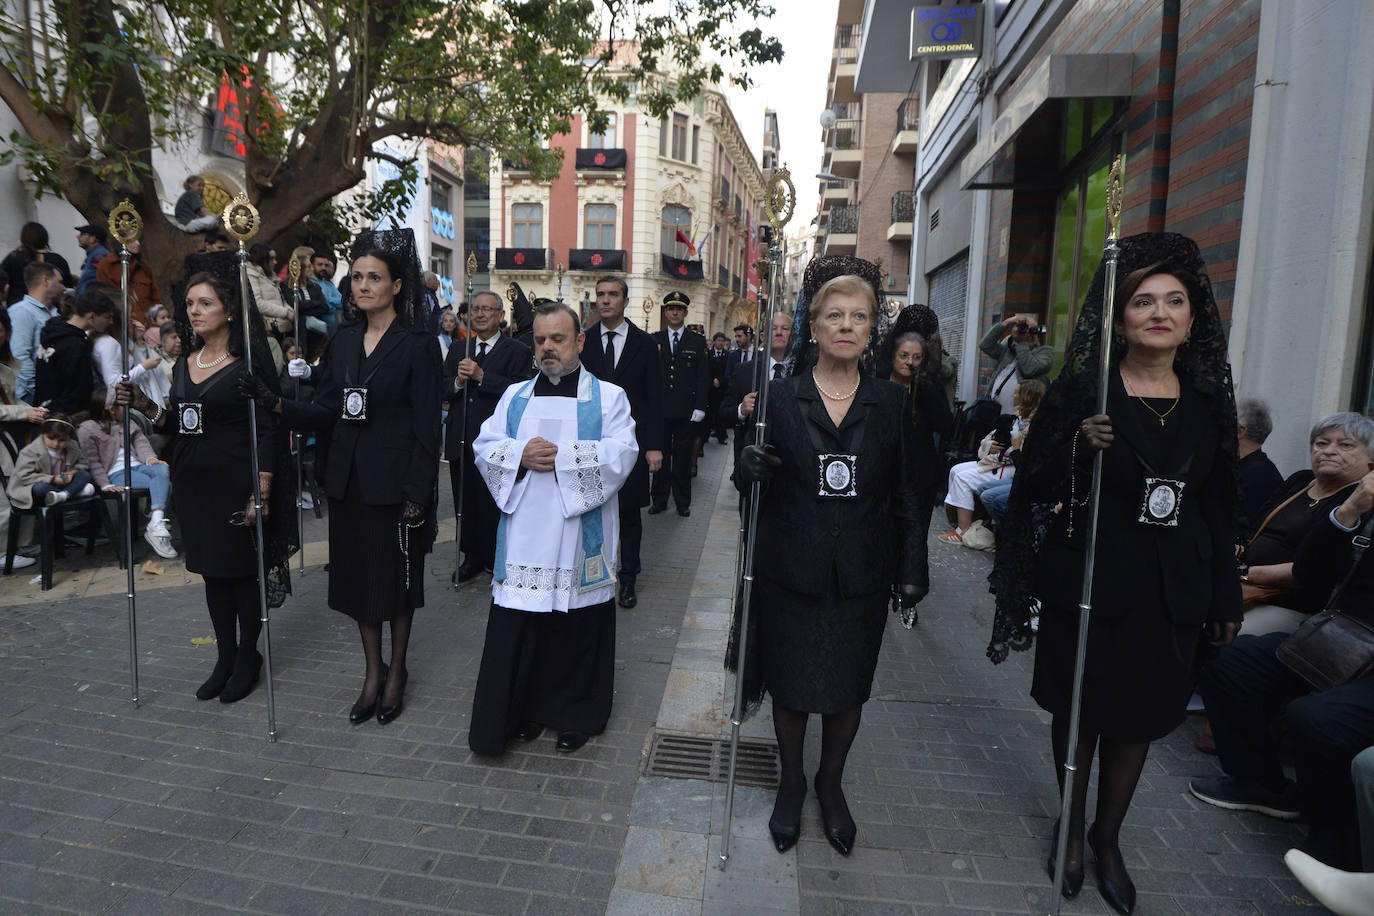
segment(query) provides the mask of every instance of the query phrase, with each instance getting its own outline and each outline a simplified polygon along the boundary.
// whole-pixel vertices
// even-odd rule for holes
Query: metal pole
[[[298,574],[303,577],[305,573],[304,550],[304,497],[302,452],[303,436],[299,431],[292,430],[289,435],[295,450],[295,464],[297,492],[295,501],[297,517],[299,545],[298,556]],[[299,257],[292,257],[288,272],[292,287],[296,310],[296,336],[298,355],[301,359],[306,351],[306,334],[303,309],[305,297],[303,291],[302,266]],[[293,400],[300,401],[300,378],[295,378],[293,386]]]
[[[459,465],[455,498],[455,566],[450,580],[454,588],[459,588],[458,573],[462,557],[461,536],[463,524],[463,512],[466,470],[465,458],[466,446],[466,423],[470,391],[466,381],[458,392],[461,396],[461,408],[458,419],[460,424],[460,445],[457,457],[450,456],[450,462],[457,461]],[[477,265],[475,251],[470,253],[465,264],[466,322],[464,341],[464,360],[471,359],[473,278]]]
[[[251,473],[255,516],[257,578],[264,645],[264,659],[267,685],[268,727],[268,741],[276,741],[275,711],[271,656],[270,616],[266,593],[265,572],[265,534],[258,440],[257,405],[255,400],[249,399]],[[238,239],[239,270],[245,369],[251,375],[253,371],[249,300],[250,290],[246,267],[247,261],[245,242],[256,233],[259,222],[257,210],[241,195],[226,207],[224,222],[228,231]]]
[[[720,857],[723,864],[729,857],[740,730],[744,717],[744,687],[748,640],[748,626],[754,579],[754,551],[757,535],[761,483],[755,480],[750,487],[747,522],[744,526],[745,535],[741,545],[742,583],[735,591],[738,603],[735,615],[740,621],[737,655],[734,704],[732,709],[730,747],[725,804],[725,814]],[[770,258],[767,334],[768,342],[766,349],[754,358],[761,365],[768,365],[767,354],[771,353],[771,325],[777,306],[780,279],[783,272],[782,255],[783,228],[791,217],[795,204],[795,192],[788,170],[784,167],[777,170],[769,180],[765,194],[765,205],[773,230]],[[756,366],[754,372],[759,382],[755,404],[755,445],[766,443],[768,393],[767,372]],[[760,339],[764,332],[762,324],[758,330]]]
[[[1095,558],[1099,528],[1100,494],[1104,454],[1100,449],[1094,454],[1089,500],[1089,516],[1079,608],[1079,620],[1069,727],[1063,767],[1064,774],[1055,857],[1054,881],[1051,896],[1055,903],[1053,913],[1058,916],[1062,903],[1062,887],[1066,861],[1071,803],[1077,778],[1076,754],[1079,737],[1085,663],[1091,613]],[[1104,300],[1099,331],[1100,349],[1096,414],[1106,414],[1113,334],[1113,318],[1118,255],[1117,241],[1121,209],[1123,159],[1118,155],[1110,171],[1107,194],[1108,237],[1104,250]]]
[[[131,697],[136,709],[140,704],[137,652],[137,612],[136,583],[132,552],[132,523],[133,497],[131,432],[129,406],[121,407],[122,419],[123,486],[121,497],[123,521],[123,548],[126,571],[126,592],[128,615]],[[122,317],[122,335],[121,381],[126,383],[130,381],[129,366],[130,357],[129,342],[129,276],[131,253],[128,246],[136,240],[141,230],[141,221],[129,201],[123,201],[110,215],[111,234],[120,242]]]

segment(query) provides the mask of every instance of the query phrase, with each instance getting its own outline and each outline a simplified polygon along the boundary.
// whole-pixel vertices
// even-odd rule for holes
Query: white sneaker
[[[87,483],[77,495],[82,498],[93,496],[95,492],[95,488],[93,483]]]
[[[11,569],[16,570],[32,566],[37,562],[33,557],[28,557],[18,554],[16,554],[11,557]],[[0,564],[0,571],[3,571],[3,564]]]
[[[44,501],[44,505],[50,507],[65,501],[68,497],[68,493],[64,490],[49,491],[45,496]]]
[[[177,554],[172,544],[165,521],[160,523],[150,523],[145,530],[144,538],[158,555],[166,559],[176,558]]]
[[[309,491],[302,491],[300,495],[301,495],[302,508],[307,509],[314,509],[314,501]]]

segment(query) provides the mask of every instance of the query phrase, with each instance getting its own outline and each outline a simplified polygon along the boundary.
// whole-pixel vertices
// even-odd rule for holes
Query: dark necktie
[[[674,331],[672,335],[671,351],[675,356],[678,345],[679,339],[678,332]]]
[[[618,332],[613,330],[606,331],[606,350],[609,364],[611,368],[615,368],[616,356],[614,346],[616,336]]]
[[[478,359],[479,361],[484,360],[487,350],[487,343],[483,341],[479,343]]]
[[[781,380],[783,377],[784,366],[780,363],[775,363],[772,368],[772,376],[773,380]]]

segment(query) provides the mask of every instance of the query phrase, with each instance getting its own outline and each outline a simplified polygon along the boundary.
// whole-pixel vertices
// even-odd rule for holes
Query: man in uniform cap
[[[690,516],[691,492],[691,473],[699,424],[704,419],[710,391],[710,368],[705,337],[684,327],[690,299],[681,291],[672,291],[663,299],[663,314],[666,327],[652,335],[659,354],[664,385],[663,408],[665,443],[663,465],[652,479],[650,515],[666,511],[670,487],[679,516]]]

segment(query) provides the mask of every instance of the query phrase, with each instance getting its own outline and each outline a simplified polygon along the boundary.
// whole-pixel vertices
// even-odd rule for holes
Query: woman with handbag
[[[1200,800],[1225,809],[1255,811],[1286,820],[1305,819],[1311,828],[1301,850],[1333,867],[1354,871],[1360,862],[1351,767],[1354,756],[1374,742],[1374,557],[1367,549],[1374,526],[1374,471],[1369,471],[1341,504],[1305,536],[1293,567],[1298,582],[1332,592],[1325,611],[1313,616],[1291,635],[1280,632],[1242,636],[1202,670],[1199,688],[1208,710],[1224,775],[1190,781],[1190,792]],[[1281,763],[1279,742],[1270,725],[1280,713],[1293,754],[1296,781],[1285,779]]]

